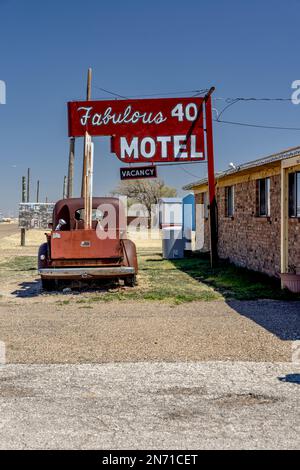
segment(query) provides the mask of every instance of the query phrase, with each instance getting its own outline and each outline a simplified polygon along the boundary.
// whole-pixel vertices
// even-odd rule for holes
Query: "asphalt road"
[[[14,234],[18,232],[19,229],[17,224],[0,223],[0,239]]]
[[[101,365],[9,365],[0,367],[0,449],[198,449],[296,449],[300,447],[300,375],[292,364],[284,363],[207,362],[170,364],[145,362]]]

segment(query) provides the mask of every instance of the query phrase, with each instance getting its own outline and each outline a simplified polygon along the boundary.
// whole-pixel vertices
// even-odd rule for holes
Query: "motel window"
[[[227,186],[229,187],[225,187],[225,216],[231,218],[229,217],[233,217],[234,213],[234,186]]]
[[[262,217],[266,217],[270,216],[270,178],[266,178],[258,180],[258,216]]]
[[[300,217],[300,172],[295,172],[297,173],[290,173],[289,176],[289,216],[292,217]]]

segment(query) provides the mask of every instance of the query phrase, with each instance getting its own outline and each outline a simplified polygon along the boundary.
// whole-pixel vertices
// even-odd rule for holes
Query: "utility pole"
[[[27,202],[30,202],[30,168],[28,168],[27,173]]]
[[[26,201],[26,178],[24,175],[22,178],[22,203],[25,203]]]
[[[81,197],[84,197],[86,192],[86,186],[85,188],[86,183],[86,179],[85,179],[87,172],[87,159],[88,157],[86,151],[86,137],[84,138],[83,153],[84,151],[83,160],[82,181],[81,193]],[[92,74],[92,70],[90,67],[88,70],[87,83],[87,87],[86,100],[89,101],[91,100],[91,94]]]
[[[84,221],[84,229],[92,229],[92,204],[93,182],[93,164],[94,144],[92,143],[91,138],[87,132],[85,136],[86,138],[86,147],[85,152],[87,156],[87,166],[86,170],[87,172],[85,176],[85,183],[84,206],[84,212],[85,216]]]
[[[22,203],[25,203],[26,201],[26,178],[24,175],[22,178]],[[25,228],[21,228],[21,246],[25,246],[26,236],[26,230]]]
[[[68,175],[68,180],[67,197],[72,199],[73,195],[73,188],[74,170],[75,150],[75,138],[71,136],[70,141],[69,156]]]
[[[40,182],[38,179],[37,183],[37,187],[36,200],[37,204],[39,201],[39,192],[40,186]]]
[[[67,176],[64,176],[63,187],[63,199],[66,199],[67,195]]]

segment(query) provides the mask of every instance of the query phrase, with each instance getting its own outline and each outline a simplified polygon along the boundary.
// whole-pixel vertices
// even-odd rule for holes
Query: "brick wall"
[[[218,217],[218,250],[220,258],[227,259],[237,265],[265,273],[272,276],[277,275],[280,271],[280,218],[281,214],[280,203],[280,194],[281,188],[280,175],[270,176],[270,217],[257,217],[257,180],[252,180],[234,185],[234,194],[235,203],[234,218],[225,218],[225,187],[217,187]],[[295,264],[300,271],[300,223],[298,219],[289,219],[289,264]],[[204,250],[209,250],[209,229],[208,220],[206,220],[204,229],[205,239]],[[196,194],[196,202],[203,202],[202,194]]]

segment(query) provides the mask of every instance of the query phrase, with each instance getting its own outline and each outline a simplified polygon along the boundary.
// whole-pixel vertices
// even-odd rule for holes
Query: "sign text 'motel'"
[[[84,136],[86,132],[91,135],[110,135],[112,140],[112,150],[123,163],[155,162],[194,161],[204,160],[203,102],[203,98],[171,98],[134,100],[92,101],[72,102],[68,103],[69,119],[69,135],[73,137]]]
[[[157,177],[157,168],[154,166],[140,166],[138,167],[132,167],[120,168],[120,179],[123,180],[131,179],[148,178],[153,178]]]

